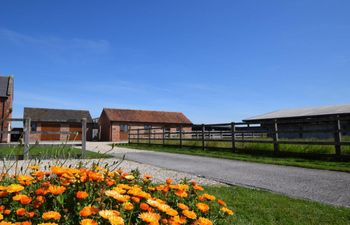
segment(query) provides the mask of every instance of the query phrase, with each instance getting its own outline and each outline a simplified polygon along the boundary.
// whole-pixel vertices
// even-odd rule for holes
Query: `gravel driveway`
[[[350,207],[350,173],[338,172],[323,170],[307,169],[294,167],[255,163],[214,158],[176,154],[147,151],[126,149],[117,147],[111,153],[117,157],[122,157],[125,153],[126,159],[163,168],[189,173],[229,184],[243,186],[255,187],[272,191],[294,197],[302,198],[337,205]],[[97,150],[105,151],[112,148],[104,143],[89,143],[87,147],[91,150]]]

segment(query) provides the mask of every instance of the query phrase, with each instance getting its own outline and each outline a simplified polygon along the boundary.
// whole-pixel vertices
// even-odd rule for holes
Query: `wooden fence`
[[[334,153],[337,157],[342,155],[342,146],[350,146],[350,127],[342,127],[342,123],[350,124],[350,119],[346,118],[342,120],[338,117],[331,121],[327,120],[323,121],[319,119],[317,120],[301,121],[305,124],[311,125],[311,129],[305,129],[295,128],[299,121],[293,121],[289,129],[285,129],[287,122],[280,122],[276,120],[269,123],[262,123],[258,124],[241,122],[237,123],[207,124],[194,125],[190,127],[177,126],[176,131],[170,132],[174,127],[155,127],[144,129],[129,129],[129,143],[139,143],[169,145],[176,145],[180,148],[186,146],[186,142],[191,142],[195,141],[204,151],[208,142],[228,142],[232,143],[229,145],[234,153],[237,149],[237,143],[261,143],[273,145],[273,150],[274,154],[279,154],[281,144],[302,145],[322,145],[334,146]],[[296,134],[301,137],[306,136],[311,136],[316,133],[330,137],[318,138],[280,138],[286,135]],[[349,135],[349,140],[343,140],[343,134]],[[312,128],[312,124],[318,125]]]
[[[14,131],[0,130],[1,135],[2,134],[19,134],[23,140],[23,158],[25,159],[29,159],[30,141],[30,135],[33,134],[61,134],[74,135],[81,134],[81,157],[84,158],[85,156],[86,149],[87,133],[87,119],[85,118],[78,122],[81,122],[81,128],[82,126],[81,132],[77,131],[71,132],[73,131],[31,131],[31,118],[11,118],[9,119],[4,119],[4,121],[0,121],[1,122],[23,122],[23,132],[19,131]],[[68,122],[73,122],[71,121],[65,121]]]

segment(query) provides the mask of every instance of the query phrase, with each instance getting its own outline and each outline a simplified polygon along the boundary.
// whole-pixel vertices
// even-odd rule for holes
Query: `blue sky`
[[[182,111],[195,123],[223,122],[236,121],[255,115],[281,109],[350,103],[350,1],[323,0],[269,1],[250,0],[234,1],[181,0],[135,1],[34,1],[0,0],[0,74],[15,76],[14,116],[22,116],[23,106],[60,108],[89,109],[93,116],[98,116],[104,107]]]

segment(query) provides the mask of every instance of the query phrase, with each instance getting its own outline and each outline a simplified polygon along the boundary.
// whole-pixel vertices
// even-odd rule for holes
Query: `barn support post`
[[[182,139],[182,127],[180,124],[179,130],[180,144],[180,148],[184,147],[183,146]]]
[[[140,129],[137,129],[137,142],[139,145],[140,139],[140,131],[139,133]]]
[[[279,142],[278,127],[277,120],[275,120],[274,123],[273,141],[274,147],[274,154],[278,154],[279,152],[279,145],[278,140]]]
[[[85,158],[86,148],[87,132],[87,120],[86,118],[82,118],[82,143],[81,154],[81,158]]]
[[[163,125],[162,130],[162,144],[164,147],[165,143],[165,128]]]
[[[30,143],[29,145],[30,139],[31,122],[31,118],[27,118],[25,119],[24,136],[24,142],[23,157],[25,160],[29,159],[29,153]]]
[[[130,144],[131,138],[131,132],[129,128],[129,126],[127,126],[128,134],[128,144]]]
[[[341,143],[342,139],[341,128],[341,122],[339,118],[339,117],[338,115],[336,122],[335,139],[335,151],[336,157],[340,157],[341,155]]]
[[[235,123],[233,122],[231,122],[231,136],[232,148],[232,152],[235,152],[236,151],[235,140],[235,130],[236,132]]]
[[[202,129],[201,130],[202,144],[202,150],[206,149],[205,148],[205,126],[203,123],[201,127]]]

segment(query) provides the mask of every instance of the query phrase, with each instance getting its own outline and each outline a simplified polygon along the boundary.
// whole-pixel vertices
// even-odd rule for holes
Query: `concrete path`
[[[124,154],[127,160],[130,160],[160,167],[189,173],[233,185],[254,187],[264,189],[294,197],[303,198],[326,203],[343,206],[350,207],[350,173],[336,172],[332,171],[309,169],[294,167],[264,164],[213,158],[187,155],[166,153],[118,148],[113,149],[110,153],[117,157],[123,157]],[[106,151],[112,148],[104,143],[91,143],[86,146],[90,150],[94,150]]]

